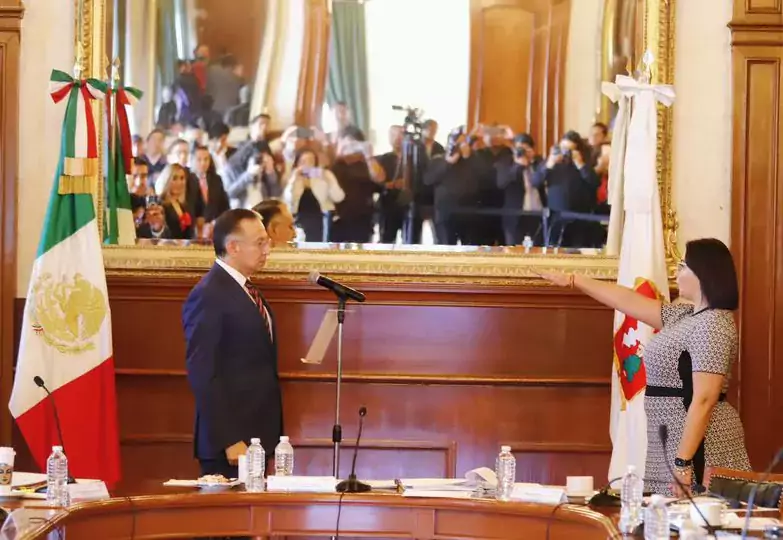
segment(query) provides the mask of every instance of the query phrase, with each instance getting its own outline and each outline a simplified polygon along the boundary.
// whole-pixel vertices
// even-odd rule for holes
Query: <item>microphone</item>
[[[702,520],[709,534],[714,537],[716,533],[716,529],[707,520],[701,510],[695,502],[690,492],[675,473],[670,462],[666,458],[665,460],[667,468],[676,483],[687,499],[692,505]],[[659,427],[659,436],[664,452],[664,457],[666,454],[666,449],[668,438],[668,426],[662,423]]]
[[[361,493],[371,491],[371,486],[365,483],[358,481],[355,473],[358,451],[363,429],[363,422],[367,412],[366,407],[362,406],[359,410],[359,425],[357,438],[354,452],[351,472],[348,479],[340,482],[336,487],[336,491],[340,493]]]
[[[56,402],[51,393],[45,384],[44,380],[39,376],[35,375],[33,379],[34,383],[45,391],[50,402],[51,402],[60,445],[63,449],[63,453],[67,456],[65,448],[63,436]],[[75,479],[69,475],[68,478],[68,483],[75,483]]]
[[[759,488],[769,477],[772,471],[783,458],[783,448],[780,448],[758,481],[753,487],[749,495],[747,506],[747,511],[741,535],[742,540],[746,539],[750,524],[750,521],[754,506],[755,501],[755,497]]]
[[[308,280],[309,283],[323,287],[332,291],[340,298],[344,300],[350,299],[360,303],[365,301],[366,298],[364,294],[354,289],[341,284],[327,277],[322,275],[318,271],[314,270],[309,273]]]

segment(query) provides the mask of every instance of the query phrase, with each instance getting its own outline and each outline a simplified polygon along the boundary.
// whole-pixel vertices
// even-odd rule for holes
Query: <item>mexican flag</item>
[[[660,199],[657,177],[657,101],[669,106],[674,102],[674,90],[671,86],[642,84],[629,77],[617,76],[616,87],[633,102],[634,110],[628,126],[623,174],[622,207],[624,211],[618,280],[618,284],[636,290],[639,294],[668,301],[669,293]],[[647,444],[647,422],[644,406],[646,371],[644,363],[644,347],[654,334],[653,329],[640,321],[615,311],[614,325],[610,436],[614,444],[608,477],[610,481],[626,474],[628,465],[634,465],[638,474],[644,479]]]
[[[119,86],[108,90],[106,98],[106,117],[107,121],[106,152],[106,218],[104,232],[104,241],[109,244],[135,245],[136,233],[127,178],[132,172],[132,142],[128,122],[126,106],[135,104],[142,95],[141,91],[135,88]]]
[[[42,378],[56,402],[70,473],[73,477],[101,479],[111,486],[120,478],[120,470],[114,364],[112,354],[111,321],[101,247],[92,194],[80,192],[60,194],[62,183],[85,188],[88,178],[73,182],[66,173],[65,161],[82,159],[96,148],[79,148],[74,143],[80,138],[95,145],[95,130],[89,100],[103,98],[104,84],[94,80],[73,80],[62,72],[55,72],[52,79],[57,87],[52,95],[56,102],[67,97],[61,152],[27,296],[15,378],[9,407],[38,465],[43,470],[52,446],[60,444],[53,407],[44,390],[36,385],[34,377]]]

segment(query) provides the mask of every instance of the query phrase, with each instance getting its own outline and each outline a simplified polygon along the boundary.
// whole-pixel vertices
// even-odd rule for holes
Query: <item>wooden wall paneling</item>
[[[0,403],[9,403],[13,379],[15,313],[16,277],[17,214],[17,196],[19,157],[19,70],[21,21],[24,11],[21,0],[0,0]],[[0,444],[7,445],[12,439],[12,419],[6,412],[0,421]]]
[[[531,87],[538,82],[533,80],[533,68],[536,12],[545,10],[547,2],[523,0],[471,0],[471,85],[469,95],[469,123],[473,125],[480,123],[490,124],[495,123],[508,124],[516,131],[527,131],[530,127],[529,105]]]
[[[320,126],[327,76],[331,19],[327,0],[306,0],[305,9],[305,25],[303,54],[300,66],[299,82],[295,117],[298,125],[305,126],[315,125]]]
[[[528,109],[530,124],[529,133],[533,136],[540,154],[546,153],[548,149],[546,134],[547,130],[547,98],[548,79],[546,75],[548,69],[550,52],[549,43],[551,24],[551,6],[546,5],[546,9],[536,11],[533,50],[533,71],[534,75],[531,80],[530,98]]]
[[[563,483],[567,474],[585,474],[604,479],[611,449],[608,434],[612,312],[571,291],[428,285],[356,284],[368,293],[368,303],[350,308],[346,321],[342,421],[346,441],[341,465],[346,473],[358,425],[357,408],[368,407],[359,468],[365,478],[459,475],[474,467],[493,464],[500,444],[510,444],[518,459],[519,480]],[[197,474],[197,465],[192,456],[193,399],[185,376],[183,335],[180,322],[181,304],[195,280],[109,277],[123,469],[122,490],[136,489],[149,480]],[[280,365],[286,430],[297,447],[297,473],[327,475],[330,471],[336,349],[333,343],[322,366],[311,366],[300,363],[325,311],[333,306],[331,293],[303,285],[268,281],[263,290],[275,311],[280,339]],[[22,465],[31,466],[18,431],[14,440]],[[19,300],[16,318],[21,319],[24,302]]]
[[[783,446],[783,432],[769,427],[783,425],[783,335],[783,244],[783,163],[783,121],[781,117],[783,74],[783,18],[780,0],[735,0],[735,17],[731,24],[734,90],[733,134],[734,138],[732,225],[732,242],[740,283],[740,308],[738,316],[740,343],[738,374],[738,407],[744,424],[749,453],[755,469],[764,469],[776,450]]]
[[[549,55],[547,74],[546,140],[546,146],[541,147],[544,153],[571,127],[563,125],[563,117],[565,94],[566,64],[567,60],[569,26],[571,6],[571,0],[553,0],[551,11]],[[577,57],[570,61],[580,61]]]
[[[229,9],[225,0],[196,0],[196,7],[202,15],[196,21],[196,31],[199,42],[209,46],[213,60],[218,60],[224,54],[229,53],[235,56],[239,64],[243,67],[245,80],[252,85],[257,70],[261,48],[267,8],[267,0],[231,0]]]

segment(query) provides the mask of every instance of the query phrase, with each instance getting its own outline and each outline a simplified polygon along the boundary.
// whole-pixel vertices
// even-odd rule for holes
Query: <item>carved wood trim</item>
[[[306,0],[305,9],[305,23],[304,42],[300,69],[295,118],[297,125],[303,126],[320,125],[327,76],[331,20],[327,0]]]
[[[16,281],[17,210],[19,158],[19,83],[21,22],[24,12],[21,0],[0,7],[0,402],[9,403],[13,379],[15,311]],[[6,445],[11,443],[12,433],[12,419],[7,412],[2,415],[0,423],[0,444]]]
[[[737,367],[738,407],[744,425],[748,451],[755,470],[764,469],[774,453],[783,443],[783,434],[768,427],[783,422],[783,400],[779,391],[783,382],[783,318],[777,316],[783,309],[783,195],[783,119],[780,114],[783,107],[783,38],[779,35],[783,24],[780,1],[734,0],[734,19],[729,26],[732,32],[733,103],[732,244],[740,288],[740,306],[737,318],[739,334],[739,359]]]

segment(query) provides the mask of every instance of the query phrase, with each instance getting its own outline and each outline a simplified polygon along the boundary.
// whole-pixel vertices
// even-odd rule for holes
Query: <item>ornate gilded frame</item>
[[[477,250],[452,252],[411,249],[380,250],[372,249],[286,249],[274,249],[264,272],[265,277],[284,280],[300,280],[312,269],[354,281],[390,283],[416,283],[510,285],[544,285],[536,274],[543,271],[577,272],[601,279],[615,280],[617,271],[618,258],[601,255],[523,254],[509,250],[501,253]],[[120,247],[106,246],[103,251],[107,274],[146,277],[178,277],[200,275],[213,263],[214,255],[210,248],[197,246],[181,247],[158,246],[153,249],[142,246]],[[672,84],[674,75],[674,17],[676,0],[645,0],[644,32],[646,48],[655,52],[656,62],[653,69],[653,82]],[[658,167],[667,261],[672,278],[679,255],[677,249],[677,222],[672,195],[672,109],[659,106],[658,153]],[[76,46],[81,48],[89,76],[105,77],[109,59],[104,49],[105,33],[106,0],[74,0],[76,5]],[[98,210],[103,209],[103,191],[99,187],[96,199]],[[96,113],[100,115],[103,111],[96,105]],[[103,212],[99,211],[99,225]],[[79,17],[85,24],[79,25]]]

